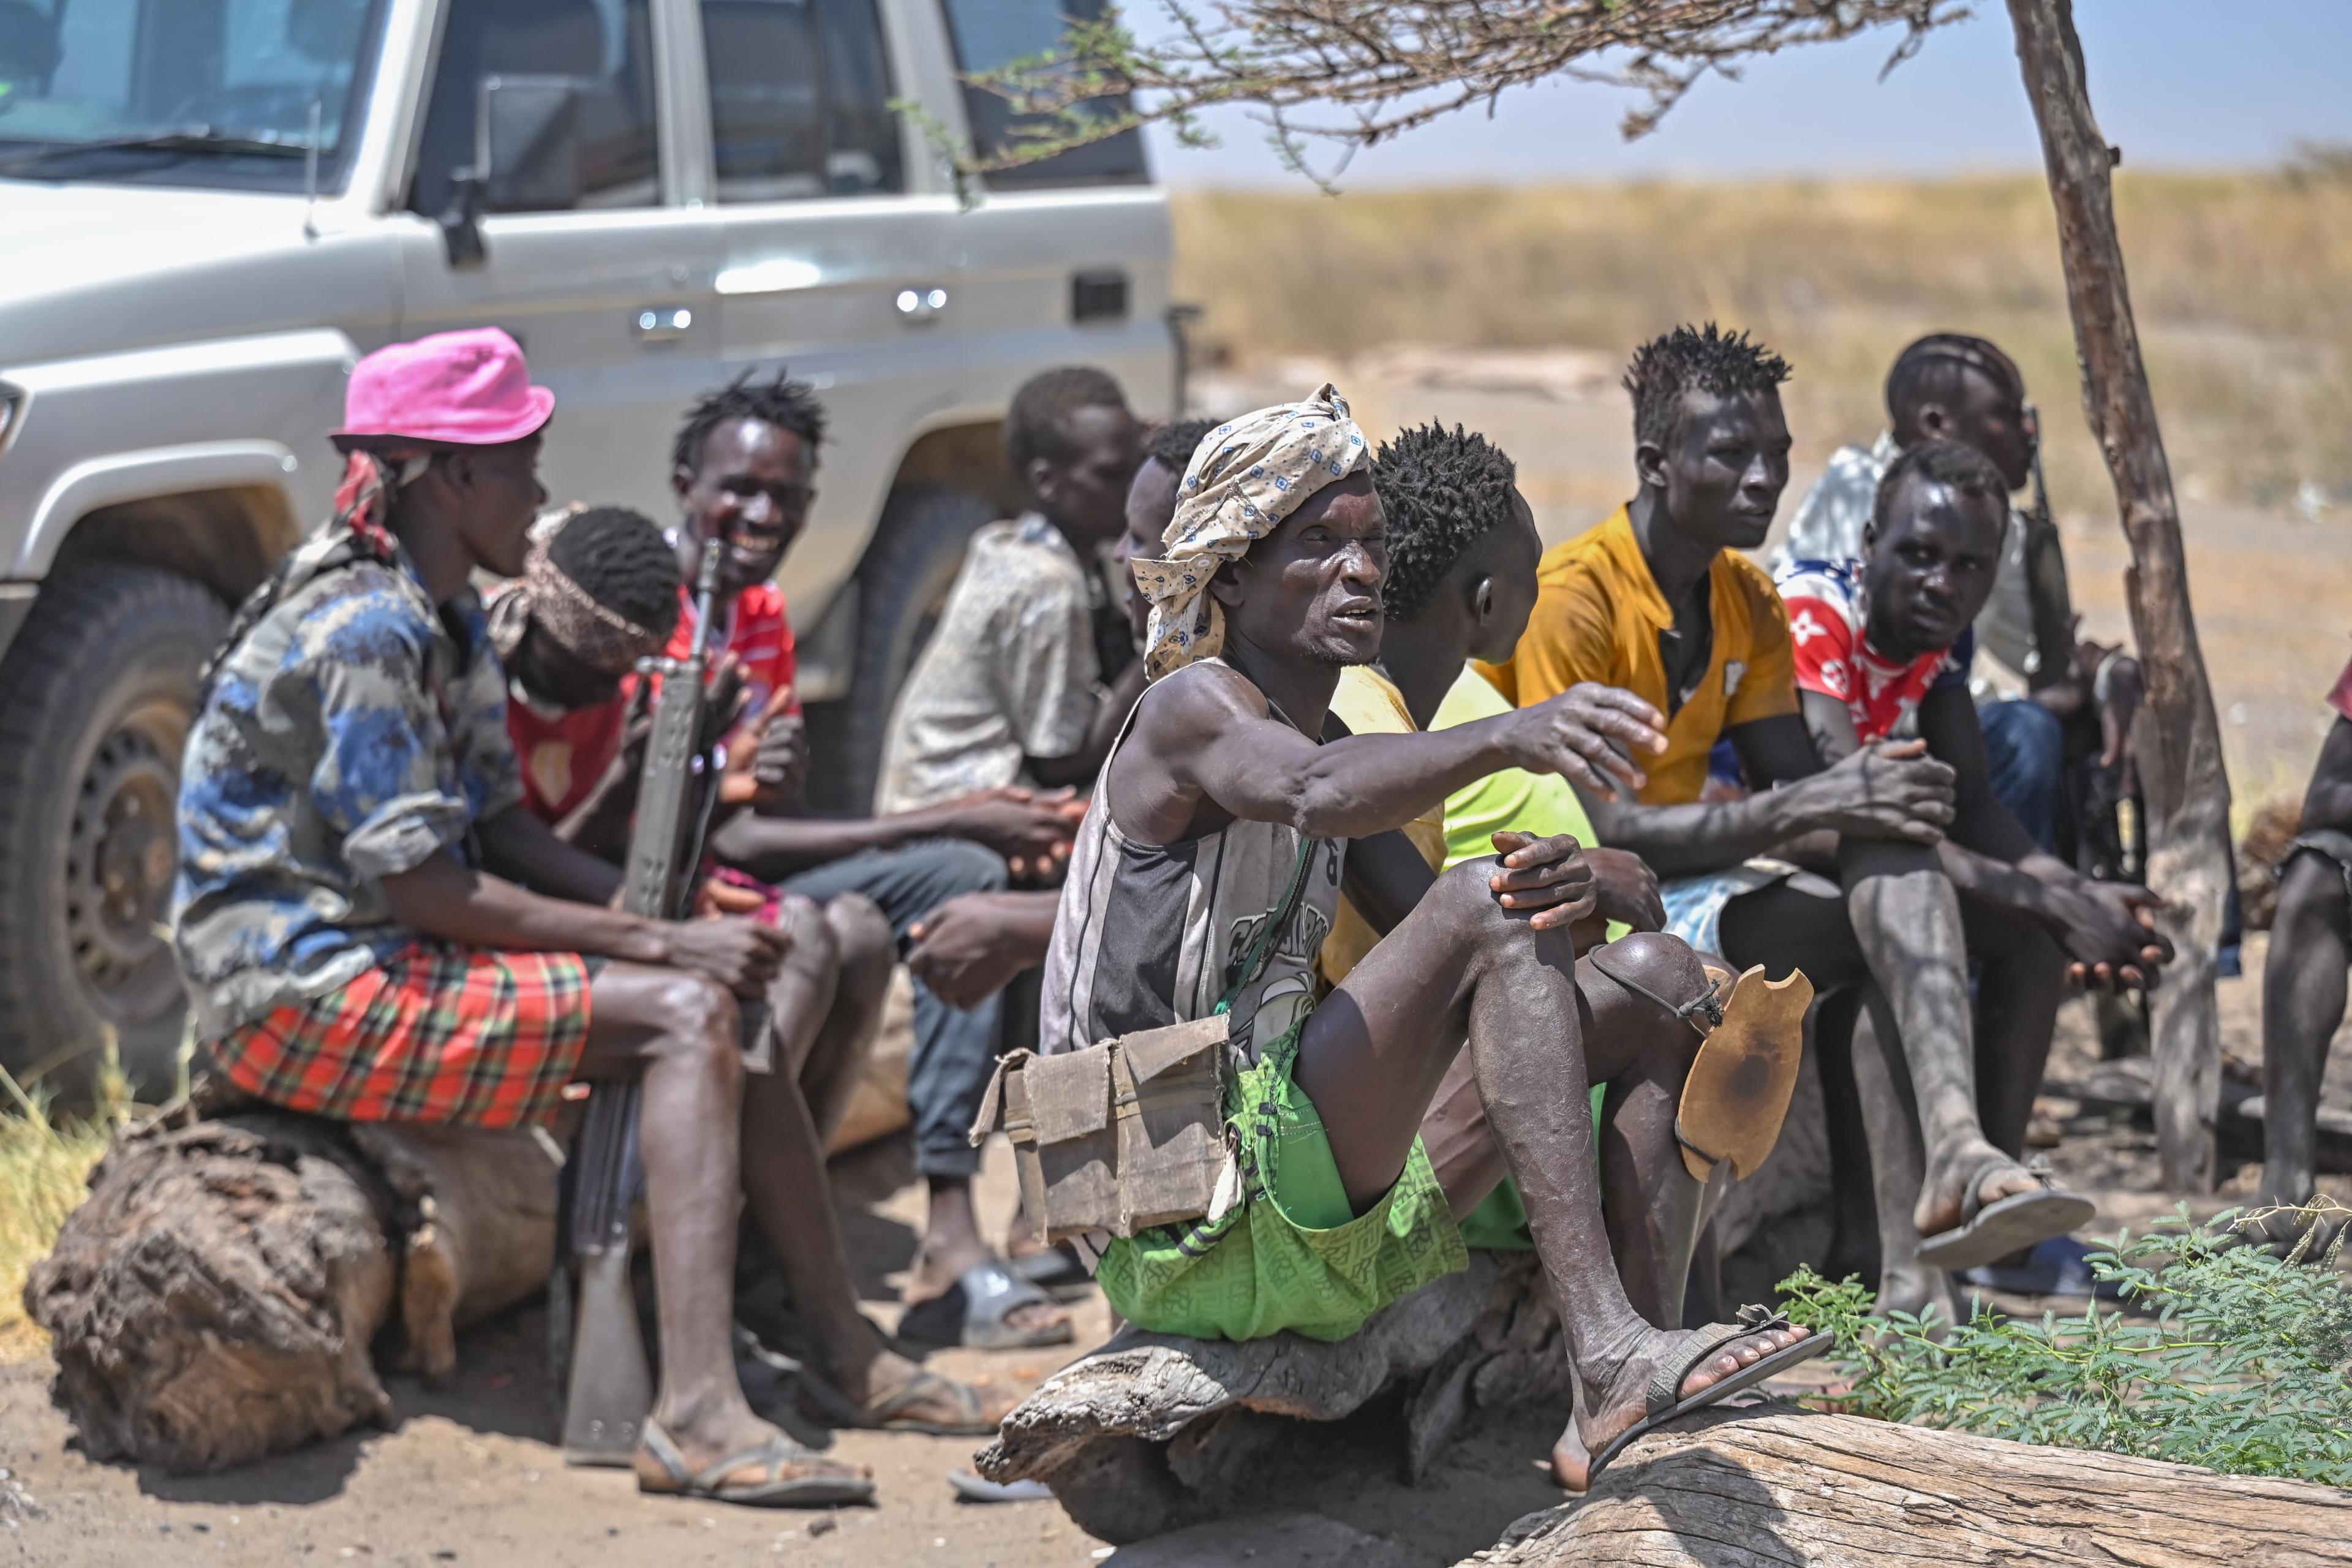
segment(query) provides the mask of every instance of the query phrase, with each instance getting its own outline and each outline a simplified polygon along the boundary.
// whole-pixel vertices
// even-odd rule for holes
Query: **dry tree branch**
[[[1069,22],[1064,50],[1008,64],[968,79],[1005,98],[1023,117],[1000,147],[958,153],[962,171],[977,174],[1028,163],[1150,122],[1167,122],[1187,145],[1213,141],[1197,121],[1201,110],[1229,105],[1253,106],[1286,161],[1305,172],[1305,139],[1324,140],[1347,153],[1484,101],[1490,111],[1503,91],[1558,77],[1633,89],[1644,96],[1622,122],[1628,139],[1647,133],[1705,74],[1736,76],[1741,60],[1803,45],[1838,41],[1885,26],[1905,29],[1886,69],[1915,54],[1927,33],[1969,16],[1966,0],[1153,0],[1171,24],[1165,37],[1146,46],[1118,17]],[[1336,123],[1299,123],[1297,110],[1343,110]]]

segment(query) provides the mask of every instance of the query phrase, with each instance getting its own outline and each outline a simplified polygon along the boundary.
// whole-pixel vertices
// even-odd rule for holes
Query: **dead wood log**
[[[2006,1568],[2021,1563],[2149,1568],[2340,1568],[2352,1563],[2352,1492],[2301,1482],[2225,1476],[2190,1467],[1784,1409],[1697,1417],[1640,1441],[1605,1472],[1589,1498],[1519,1520],[1498,1543],[1460,1566],[1486,1568],[1864,1568],[1895,1562],[1921,1568]]]
[[[1345,1342],[1325,1343],[1288,1334],[1242,1343],[1126,1331],[1053,1377],[1013,1411],[976,1461],[990,1480],[1040,1479],[1083,1530],[1118,1543],[1203,1521],[1297,1486],[1320,1445],[1297,1442],[1300,1422],[1338,1422],[1385,1395],[1402,1396],[1401,1468],[1409,1479],[1423,1472],[1473,1410],[1545,1397],[1568,1409],[1568,1370],[1555,1311],[1532,1254],[1473,1253],[1471,1267],[1390,1306]]]
[[[2225,893],[2231,883],[2230,798],[2218,720],[2192,613],[2178,507],[2137,333],[2112,200],[2111,173],[2117,157],[2095,122],[2071,0],[2007,0],[2026,89],[2040,128],[2082,374],[2085,412],[2109,470],[2132,558],[2125,582],[2134,637],[2146,680],[2146,709],[2135,728],[2135,750],[2149,814],[2147,883],[2165,901],[2159,921],[2178,954],[2152,999],[2151,1051],[2157,1063],[2156,1121],[2165,1185],[2177,1192],[2207,1193],[2214,1189],[2221,1049],[2214,983]]]
[[[380,1329],[399,1319],[409,1364],[432,1373],[453,1364],[455,1325],[514,1300],[542,1284],[552,1256],[553,1163],[529,1134],[379,1128],[359,1131],[303,1116],[247,1111],[179,1129],[152,1128],[126,1137],[91,1173],[89,1197],[66,1220],[51,1255],[33,1268],[25,1291],[26,1312],[51,1334],[58,1371],[51,1391],[93,1458],[127,1458],[180,1473],[221,1469],[387,1417],[392,1406],[369,1354]]]

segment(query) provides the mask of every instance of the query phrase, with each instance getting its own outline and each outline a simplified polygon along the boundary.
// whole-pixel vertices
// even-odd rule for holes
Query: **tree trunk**
[[[1388,1394],[1402,1395],[1397,1461],[1408,1480],[1422,1475],[1474,1410],[1541,1398],[1569,1408],[1568,1366],[1551,1297],[1532,1254],[1472,1253],[1470,1266],[1382,1310],[1349,1340],[1331,1344],[1286,1333],[1243,1343],[1125,1331],[1050,1379],[1009,1415],[975,1466],[990,1480],[1041,1479],[1083,1530],[1118,1544],[1214,1519],[1266,1500],[1312,1495],[1332,1459],[1328,1443],[1298,1441],[1302,1422],[1339,1422]]]
[[[1848,1417],[1781,1410],[1697,1417],[1639,1442],[1614,1464],[1586,1500],[1521,1519],[1498,1543],[1459,1568],[1784,1568],[1788,1565],[2005,1568],[2022,1563],[2105,1568],[2317,1568],[2352,1564],[2352,1493],[2308,1483],[2231,1476],[2158,1461],[2042,1447]]]
[[[539,1289],[552,1259],[555,1163],[530,1134],[384,1127],[353,1128],[283,1112],[250,1111],[176,1130],[152,1128],[126,1138],[92,1171],[89,1197],[66,1220],[51,1255],[33,1268],[25,1291],[26,1312],[51,1334],[58,1372],[51,1392],[94,1459],[125,1458],[180,1474],[226,1468],[387,1417],[392,1406],[369,1356],[378,1331],[396,1317],[404,1328],[403,1368],[437,1376],[453,1366],[455,1327]]]
[[[2086,415],[2109,468],[2133,558],[2126,577],[2128,605],[2147,689],[2146,708],[2136,727],[2136,751],[2150,817],[2148,883],[2165,902],[2161,923],[2177,953],[2152,1001],[2156,1117],[2165,1182],[2174,1191],[2210,1192],[2214,1184],[2220,1047],[2214,985],[2224,899],[2230,880],[2229,794],[2216,713],[2195,630],[2176,500],[2137,340],[2113,209],[2110,175],[2116,157],[2094,121],[2070,0],[2008,0],[2027,91],[2041,130],[2083,375]]]

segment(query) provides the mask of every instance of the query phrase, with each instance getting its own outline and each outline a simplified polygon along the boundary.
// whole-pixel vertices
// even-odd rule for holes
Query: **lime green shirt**
[[[1538,774],[1512,767],[1491,774],[1451,794],[1444,804],[1445,868],[1469,858],[1494,853],[1491,834],[1507,829],[1547,837],[1568,833],[1587,846],[1597,842],[1588,816],[1570,784],[1559,775]],[[1431,730],[1441,730],[1512,711],[1511,704],[1472,666],[1465,666],[1433,715]]]

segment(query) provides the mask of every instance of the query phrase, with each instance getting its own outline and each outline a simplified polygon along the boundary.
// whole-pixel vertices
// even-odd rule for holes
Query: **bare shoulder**
[[[1190,748],[1208,742],[1236,721],[1263,721],[1270,717],[1270,707],[1263,692],[1240,673],[1222,664],[1195,663],[1154,681],[1144,695],[1137,713],[1137,731],[1153,748]]]

